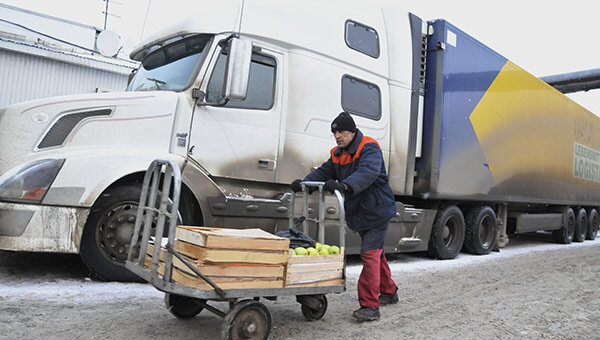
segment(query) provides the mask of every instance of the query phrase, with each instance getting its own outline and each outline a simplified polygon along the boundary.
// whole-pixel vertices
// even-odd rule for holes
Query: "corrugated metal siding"
[[[119,91],[124,90],[127,84],[127,75],[109,72],[67,63],[32,55],[0,49],[0,107],[23,101],[53,96],[96,92],[97,88]]]

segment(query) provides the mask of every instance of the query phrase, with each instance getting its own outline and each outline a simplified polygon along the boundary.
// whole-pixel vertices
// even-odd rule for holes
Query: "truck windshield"
[[[127,87],[126,91],[182,91],[191,85],[199,69],[202,56],[206,47],[212,36],[208,35],[197,35],[191,37],[185,38],[164,46],[146,56]]]

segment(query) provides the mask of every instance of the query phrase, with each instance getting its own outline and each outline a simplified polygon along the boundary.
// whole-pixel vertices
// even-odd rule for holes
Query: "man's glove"
[[[339,190],[341,194],[345,192],[345,188],[344,184],[332,179],[326,181],[323,187],[324,190],[329,192],[333,194],[335,190]]]
[[[301,182],[303,181],[300,179],[296,179],[291,183],[290,187],[293,192],[298,192],[302,191]]]

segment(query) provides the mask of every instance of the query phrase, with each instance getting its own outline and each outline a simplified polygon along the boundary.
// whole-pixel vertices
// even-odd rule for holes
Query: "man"
[[[391,277],[391,272],[383,252],[383,247],[389,221],[396,213],[394,196],[389,185],[382,152],[378,143],[372,138],[365,136],[357,129],[354,121],[348,113],[342,112],[332,121],[331,130],[338,146],[330,150],[331,157],[317,169],[305,177],[304,181],[325,181],[324,190],[333,193],[336,189],[345,194],[345,208],[347,225],[353,232],[358,232],[361,238],[361,257],[363,266],[358,283],[358,297],[360,309],[354,311],[353,316],[360,321],[372,321],[380,318],[379,306],[398,302],[397,287]],[[296,192],[301,191],[300,178],[291,183],[292,190]]]

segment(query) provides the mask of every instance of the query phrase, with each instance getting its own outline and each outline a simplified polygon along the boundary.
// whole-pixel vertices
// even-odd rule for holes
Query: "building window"
[[[342,108],[347,112],[375,120],[379,120],[381,116],[381,96],[379,87],[374,84],[345,74],[342,78],[342,95],[341,93]]]
[[[345,24],[345,40],[347,45],[351,48],[374,58],[378,58],[380,54],[378,34],[375,29],[357,22],[348,19]]]
[[[234,100],[228,101],[224,107],[233,108],[242,108],[249,109],[268,110],[272,108],[274,103],[276,64],[275,59],[254,53],[253,52],[248,83],[248,89],[246,98],[241,101]],[[221,99],[227,55],[225,48],[220,54],[208,84],[207,93],[207,102],[217,102]]]

